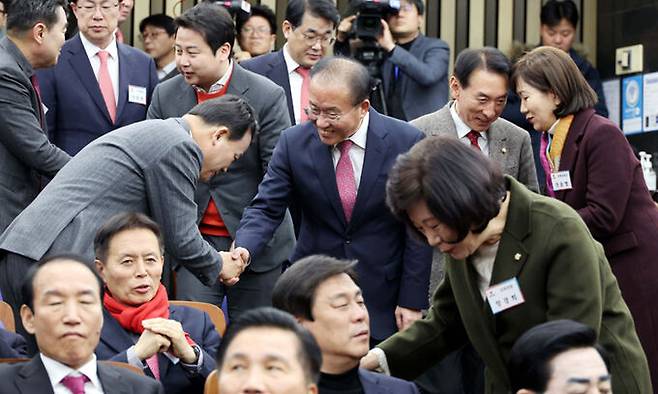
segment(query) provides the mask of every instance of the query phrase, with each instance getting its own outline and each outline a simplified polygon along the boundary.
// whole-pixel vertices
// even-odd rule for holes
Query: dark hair
[[[246,101],[239,97],[231,94],[227,94],[218,98],[211,99],[198,104],[188,111],[188,114],[198,116],[207,124],[227,127],[230,131],[229,140],[241,140],[247,132],[251,132],[252,138],[257,134],[259,127],[254,110]]]
[[[453,74],[463,88],[468,88],[471,74],[477,70],[482,70],[495,73],[502,76],[506,79],[509,79],[511,68],[511,64],[508,58],[498,49],[491,47],[485,47],[476,49],[465,49],[460,52],[455,62]]]
[[[164,29],[171,38],[176,32],[176,25],[173,18],[165,14],[155,14],[147,17],[142,20],[139,25],[139,30],[142,34],[144,32],[146,27],[149,26],[158,27]]]
[[[555,1],[557,0],[549,0],[542,6],[540,14],[540,23],[549,27],[557,26],[564,18],[575,28],[577,27],[579,19],[579,14],[576,5],[573,1],[569,0]]]
[[[226,352],[233,340],[242,332],[251,328],[271,328],[278,329],[289,332],[295,335],[299,342],[298,358],[306,376],[308,382],[317,383],[319,379],[322,357],[320,348],[312,334],[305,328],[300,325],[291,315],[283,311],[270,307],[259,307],[248,311],[244,313],[229,326],[226,334],[223,339],[217,354],[217,369],[221,370]]]
[[[13,0],[15,1],[4,2],[6,15],[6,29],[14,34],[23,33],[33,28],[35,24],[42,22],[50,29],[58,20],[57,10],[61,7],[65,12],[67,8],[66,0]]]
[[[309,13],[310,15],[324,19],[333,23],[335,29],[340,21],[340,15],[333,1],[331,0],[290,0],[287,5],[285,16],[285,19],[291,24],[293,28],[296,28],[302,24],[303,17],[305,13]]]
[[[512,87],[516,90],[519,78],[540,91],[545,93],[552,92],[557,96],[560,102],[554,112],[557,118],[578,112],[584,109],[593,107],[598,102],[598,97],[569,55],[565,52],[556,48],[543,46],[536,48],[522,56],[515,64],[513,68]]]
[[[228,11],[221,5],[210,2],[201,2],[185,12],[174,20],[178,28],[184,28],[192,30],[200,34],[212,50],[213,54],[223,45],[227,43],[233,46],[235,38],[235,32],[234,23]]]
[[[241,35],[242,28],[248,21],[251,17],[258,16],[264,18],[268,23],[270,27],[270,34],[277,34],[277,29],[276,18],[274,12],[270,8],[265,5],[260,5],[256,4],[251,6],[251,13],[246,15],[242,13],[238,14],[236,21],[236,29],[238,36]]]
[[[424,13],[424,5],[422,0],[409,0],[408,2],[416,7],[418,14],[422,16]]]
[[[298,318],[302,318],[309,321],[313,321],[312,310],[315,301],[316,291],[319,286],[329,278],[342,274],[347,274],[357,284],[355,269],[356,261],[342,260],[323,255],[311,255],[297,261],[281,275],[277,281],[273,290],[272,299],[273,306],[289,313]]]
[[[352,104],[356,105],[369,97],[371,90],[371,78],[365,66],[355,60],[341,56],[328,56],[320,59],[312,68],[310,74],[312,78],[318,77],[325,78],[332,82],[340,81],[351,90],[352,96]]]
[[[469,231],[478,233],[484,230],[489,222],[499,213],[501,202],[506,190],[504,179],[498,166],[481,153],[464,144],[454,137],[432,136],[420,141],[406,153],[399,156],[389,174],[386,187],[387,203],[394,215],[408,224],[420,239],[426,238],[415,229],[408,216],[408,210],[419,201],[425,201],[429,210],[436,219],[449,228],[457,232],[458,236],[457,242],[466,237]]]
[[[516,341],[511,350],[508,366],[513,393],[521,389],[533,390],[539,392],[544,392],[552,374],[550,363],[554,357],[569,350],[579,348],[595,348],[601,356],[605,364],[609,368],[609,363],[603,348],[597,344],[597,336],[595,330],[581,323],[570,320],[555,320],[538,325],[528,330]]]
[[[107,259],[111,240],[118,234],[126,230],[139,229],[143,229],[150,230],[157,237],[161,253],[164,253],[164,243],[162,237],[161,231],[158,224],[147,216],[141,213],[131,212],[115,214],[101,226],[96,233],[94,241],[94,247],[96,258],[105,264]]]
[[[99,288],[99,296],[102,300],[102,284],[94,268],[92,268],[91,262],[88,261],[83,257],[77,254],[66,253],[62,254],[56,254],[42,258],[38,263],[32,265],[24,276],[21,288],[22,303],[28,306],[34,312],[34,281],[39,271],[48,264],[63,262],[72,262],[77,263],[83,266],[91,272],[96,280]]]

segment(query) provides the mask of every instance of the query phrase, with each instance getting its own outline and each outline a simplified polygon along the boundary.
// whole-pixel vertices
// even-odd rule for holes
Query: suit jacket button
[[[351,244],[351,239],[348,239],[344,242],[347,244]]]

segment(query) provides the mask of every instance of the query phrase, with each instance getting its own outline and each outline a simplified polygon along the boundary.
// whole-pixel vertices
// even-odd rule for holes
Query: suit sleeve
[[[0,358],[22,358],[27,357],[28,350],[26,341],[21,335],[8,331],[3,328],[0,328]]]
[[[235,245],[246,248],[250,253],[252,261],[258,262],[253,258],[258,255],[271,238],[283,219],[292,194],[292,175],[290,167],[286,133],[282,133],[280,137],[272,156],[264,178],[258,188],[258,192],[250,204],[245,210],[236,233]]]
[[[522,143],[520,151],[518,181],[522,183],[530,190],[536,193],[539,193],[539,188],[531,141],[529,133],[523,133]]]
[[[396,45],[389,56],[388,61],[399,67],[400,71],[420,85],[427,87],[437,83],[448,74],[449,48],[447,44],[439,40],[431,39],[431,43],[421,58],[418,58],[411,53],[400,46]]]
[[[197,215],[197,207],[194,201],[194,196],[199,170],[201,165],[199,155],[190,144],[182,143],[171,148],[169,152],[165,153],[160,160],[145,171],[145,178],[147,197],[152,217],[159,223],[162,229],[167,251],[180,263],[196,276],[203,283],[208,286],[215,283],[221,271],[222,263],[219,254],[203,239],[196,223]]]
[[[197,343],[203,352],[203,363],[198,373],[205,380],[210,373],[216,368],[216,361],[215,361],[220,342],[220,337],[216,330],[216,329],[207,313],[203,313],[203,343]]]
[[[266,172],[275,147],[278,141],[282,131],[290,127],[290,119],[288,113],[286,97],[283,89],[277,86],[275,90],[271,92],[272,97],[268,97],[268,100],[264,100],[264,103],[269,105],[262,105],[258,115],[260,129],[257,135],[259,151],[263,174]]]
[[[159,80],[155,63],[153,60],[149,58],[149,66],[148,64],[149,72],[149,85],[147,93],[147,103],[151,103],[154,90],[158,84]]]
[[[35,116],[30,93],[30,87],[26,86],[20,81],[19,76],[9,70],[1,70],[0,75],[0,123],[0,140],[15,157],[19,158],[28,166],[46,176],[53,176],[70,160],[70,156],[50,142],[46,134],[42,129],[37,115]]]
[[[637,162],[634,158],[630,157],[628,142],[620,131],[615,126],[604,124],[586,132],[586,136],[579,149],[583,149],[587,168],[586,206],[577,210],[594,237],[600,239],[608,237],[616,231],[624,217],[633,184],[634,174],[634,168]]]
[[[148,108],[146,118],[149,119],[165,119],[162,113],[161,108],[161,99],[160,97],[162,89],[162,84],[155,87],[152,95],[150,104]]]

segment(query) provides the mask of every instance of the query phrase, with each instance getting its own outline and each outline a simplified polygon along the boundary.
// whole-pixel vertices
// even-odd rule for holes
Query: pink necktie
[[[295,71],[302,76],[303,80],[302,84],[300,101],[301,119],[302,123],[303,122],[309,119],[308,118],[304,110],[308,107],[309,103],[309,99],[308,97],[309,93],[310,79],[310,69],[299,66]]]
[[[117,28],[117,29],[115,32],[115,36],[118,43],[124,43],[124,36],[121,30]]]
[[[90,380],[86,375],[72,376],[70,375],[63,378],[60,382],[68,389],[69,389],[72,394],[85,394],[84,384]]]
[[[36,74],[33,74],[30,78],[30,80],[35,90],[38,101],[39,107],[38,105],[39,113],[39,121],[42,128],[44,127],[45,123],[43,109],[43,107],[41,99],[41,92],[39,83]]]
[[[97,54],[100,60],[100,66],[98,78],[99,86],[111,119],[113,123],[116,121],[116,104],[112,81],[110,75],[107,61],[109,53],[101,50]]]
[[[555,193],[552,186],[551,173],[551,168],[548,159],[546,155],[546,151],[548,147],[548,136],[547,132],[541,132],[540,149],[540,161],[545,173],[546,192],[550,197],[555,197]]]
[[[145,360],[154,377],[156,380],[160,380],[160,379],[158,355],[156,352],[156,354]]]
[[[480,135],[477,131],[471,130],[466,136],[469,140],[472,147],[477,150],[481,152],[481,149],[478,142],[478,139]]]
[[[339,194],[346,220],[349,223],[355,203],[357,194],[355,176],[351,160],[348,153],[353,143],[351,140],[346,140],[338,144],[338,147],[340,151],[340,157],[336,167],[336,180]]]

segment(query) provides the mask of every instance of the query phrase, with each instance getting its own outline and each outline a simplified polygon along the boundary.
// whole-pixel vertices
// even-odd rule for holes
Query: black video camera
[[[251,4],[244,0],[206,0],[225,7],[230,14],[234,17],[239,13],[243,13],[246,15],[250,14],[251,10]]]
[[[352,0],[352,9],[356,11],[357,16],[353,28],[354,35],[358,38],[365,41],[376,41],[382,32],[381,19],[385,20],[399,12],[400,4],[400,0]]]

